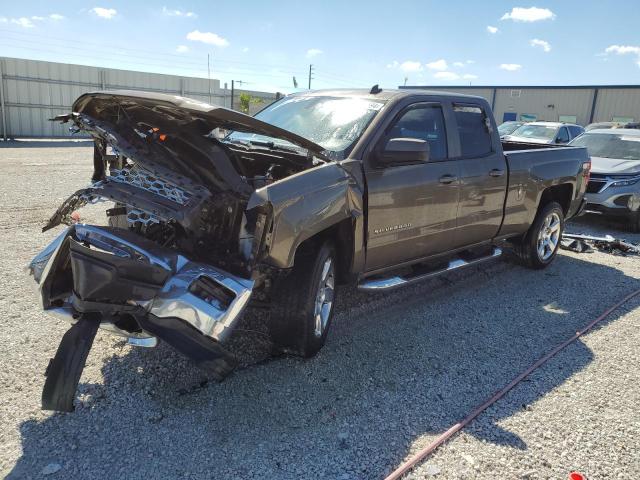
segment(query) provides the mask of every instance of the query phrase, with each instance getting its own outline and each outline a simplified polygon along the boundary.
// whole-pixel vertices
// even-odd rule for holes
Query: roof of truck
[[[452,97],[459,98],[480,99],[484,100],[484,98],[479,96],[469,95],[450,92],[414,89],[410,90],[388,89],[381,89],[379,93],[372,94],[370,89],[323,89],[321,90],[314,90],[298,92],[294,93],[288,96],[318,96],[355,97],[386,101],[395,98],[422,95],[430,95],[438,97]]]

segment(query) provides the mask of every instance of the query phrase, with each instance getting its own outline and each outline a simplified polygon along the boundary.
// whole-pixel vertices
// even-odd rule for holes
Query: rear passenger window
[[[474,105],[454,104],[453,108],[460,138],[462,157],[477,157],[484,156],[492,152],[492,137],[489,128],[490,122],[484,111],[481,107]]]
[[[583,129],[581,127],[575,126],[570,126],[567,128],[569,128],[571,135],[572,138],[574,138],[583,133]]]
[[[430,145],[430,160],[442,160],[447,158],[447,145],[442,108],[436,105],[418,105],[411,108],[401,115],[401,116],[392,127],[387,134],[387,138],[412,138],[426,140]]]

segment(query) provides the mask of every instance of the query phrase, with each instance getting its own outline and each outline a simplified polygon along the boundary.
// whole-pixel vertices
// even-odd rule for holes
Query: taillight
[[[587,184],[590,178],[591,166],[591,160],[589,157],[588,161],[584,162],[583,162],[582,166],[583,170],[583,175],[584,183]]]

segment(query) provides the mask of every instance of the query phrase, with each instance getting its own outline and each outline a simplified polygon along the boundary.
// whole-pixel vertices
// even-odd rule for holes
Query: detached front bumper
[[[45,312],[70,320],[74,325],[67,335],[73,332],[74,339],[63,341],[47,372],[47,383],[65,384],[64,378],[70,375],[79,379],[84,363],[69,372],[69,358],[82,357],[73,349],[82,348],[90,349],[93,338],[79,343],[77,339],[90,334],[80,332],[90,323],[130,339],[133,344],[154,345],[156,338],[162,339],[221,380],[235,368],[236,360],[221,345],[229,336],[251,296],[254,281],[235,276],[209,265],[192,261],[175,251],[158,245],[127,230],[86,225],[74,225],[66,230],[31,261],[29,268],[38,285],[42,307]],[[43,407],[58,410],[71,410],[77,379],[70,394],[70,386],[50,388],[54,393],[47,394],[47,384],[43,393]]]

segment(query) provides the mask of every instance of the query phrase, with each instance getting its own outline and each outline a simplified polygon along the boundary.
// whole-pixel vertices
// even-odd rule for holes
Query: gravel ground
[[[232,344],[244,366],[222,383],[213,383],[181,356],[162,344],[156,349],[133,349],[114,337],[99,332],[83,375],[75,414],[51,414],[38,409],[44,369],[68,326],[38,311],[33,288],[22,267],[54,234],[41,234],[39,229],[58,204],[73,190],[85,184],[91,172],[91,151],[84,143],[7,145],[0,149],[1,192],[0,241],[5,249],[0,287],[0,473],[11,478],[292,478],[380,479],[517,375],[520,371],[628,293],[640,287],[640,259],[599,253],[581,254],[563,252],[547,271],[530,271],[503,260],[389,294],[369,296],[344,287],[340,292],[338,311],[325,348],[314,359],[270,358],[264,331],[264,313],[249,311]],[[591,479],[628,477],[640,470],[640,393],[639,352],[640,300],[635,300],[610,316],[597,330],[572,345],[496,404],[408,476],[414,478],[565,478],[569,470],[580,470]],[[609,232],[638,243],[640,236],[614,230],[614,225],[590,221],[570,226],[572,231]]]

